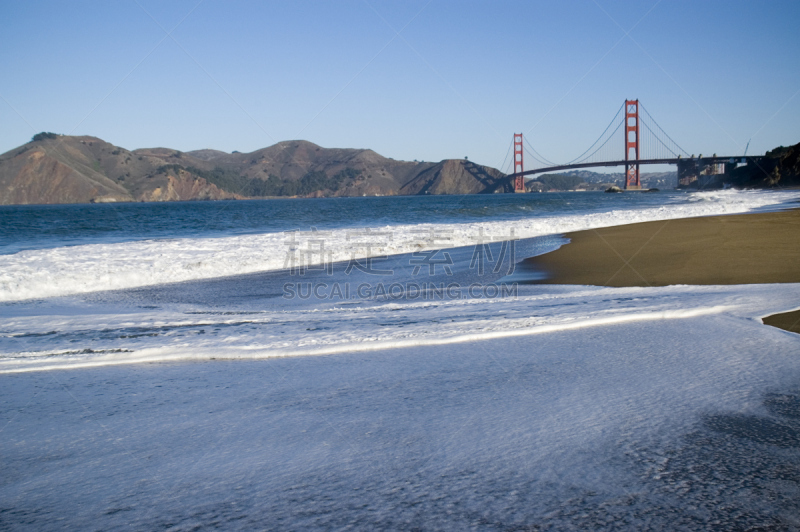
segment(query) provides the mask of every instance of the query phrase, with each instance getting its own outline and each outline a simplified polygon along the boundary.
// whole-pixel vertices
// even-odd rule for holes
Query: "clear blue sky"
[[[800,3],[796,1],[640,1],[578,0],[535,2],[415,0],[387,2],[377,0],[241,2],[216,0],[162,1],[2,1],[0,35],[0,153],[25,143],[38,131],[95,136],[129,149],[163,146],[185,151],[204,148],[248,152],[284,140],[303,138],[326,147],[371,148],[388,157],[434,161],[464,157],[499,168],[515,132],[525,132],[527,140],[552,161],[572,160],[601,133],[625,98],[639,98],[668,134],[691,153],[739,154],[751,137],[750,154],[800,141]]]

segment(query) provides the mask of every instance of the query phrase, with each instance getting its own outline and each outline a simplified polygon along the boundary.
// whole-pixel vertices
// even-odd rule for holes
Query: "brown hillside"
[[[503,189],[502,172],[467,161],[444,161],[440,163],[399,161],[384,157],[369,149],[328,149],[303,140],[282,142],[250,153],[229,153],[208,149],[184,152],[166,148],[147,148],[130,151],[90,136],[78,137],[41,134],[38,139],[0,156],[0,204],[61,203],[116,201],[168,201],[276,196],[348,196],[414,194],[457,194],[494,192]]]
[[[469,194],[503,192],[509,192],[510,184],[502,178],[506,175],[497,170],[479,165],[467,160],[445,160],[423,171],[401,188],[400,194]]]
[[[39,203],[63,203],[86,202],[102,198],[112,200],[125,201],[131,199],[128,190],[107,176],[101,163],[82,139],[93,139],[88,142],[103,142],[91,137],[60,137],[31,143],[0,156],[0,204]]]

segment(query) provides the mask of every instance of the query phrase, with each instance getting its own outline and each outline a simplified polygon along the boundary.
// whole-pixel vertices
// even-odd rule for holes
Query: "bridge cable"
[[[589,155],[583,159],[581,159],[581,162],[584,162],[596,154],[607,145],[610,140],[613,139],[615,134],[623,125],[624,121],[620,121],[617,126],[608,138],[593,152]],[[576,160],[571,161],[566,164],[574,164],[579,159],[574,159]]]
[[[625,107],[624,103],[623,103],[609,124],[603,132],[593,144],[580,155],[571,161],[567,163],[568,165],[580,160],[600,141],[609,129],[614,123],[617,119],[621,112]],[[589,156],[590,157],[598,152],[597,150]],[[619,127],[619,125],[611,135],[613,135]],[[605,143],[602,144],[605,145]]]
[[[533,152],[527,148],[528,147],[523,146],[524,151],[528,154],[528,156],[538,162],[541,166],[536,167],[536,169],[551,166],[557,166],[551,162],[546,160],[541,160],[544,158],[537,152]],[[527,169],[531,171],[531,168]],[[539,157],[536,156],[539,155]]]
[[[658,143],[675,158],[679,153],[675,152],[672,148],[659,138],[657,134],[649,127],[646,121],[642,121],[641,123],[644,127],[652,136],[642,136],[646,144],[644,153],[648,156],[643,158],[649,159],[650,158],[655,159],[666,158],[659,155],[666,155],[666,153],[662,154],[657,153]]]
[[[677,144],[661,127],[649,113],[644,106],[640,103],[639,105],[647,116],[655,125],[674,145],[676,147],[687,156],[689,156],[689,153]]]
[[[502,173],[506,173],[507,174],[505,171],[506,163],[513,147],[513,139],[512,139],[503,162],[499,169]]]
[[[546,166],[557,166],[556,164],[546,158],[537,151],[529,142],[526,137],[522,137],[525,144],[526,143],[533,154],[538,155],[538,157],[534,156],[534,160],[535,159]]]
[[[653,139],[664,147],[664,149],[671,153],[674,158],[680,155],[680,154],[676,152],[666,144],[659,138],[646,122],[642,122],[642,124],[652,135],[652,139]],[[665,159],[668,157],[653,157],[653,159]],[[680,147],[676,143],[677,148],[682,151]],[[650,140],[651,145],[654,140]],[[653,152],[657,151],[654,147]]]

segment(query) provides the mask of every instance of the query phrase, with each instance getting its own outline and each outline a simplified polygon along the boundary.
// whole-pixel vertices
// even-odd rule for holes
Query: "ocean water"
[[[321,199],[304,201],[288,200],[46,206],[13,206],[0,209],[0,302],[138,287],[348,261],[369,256],[391,256],[428,250],[481,245],[490,242],[551,236],[570,231],[653,220],[736,213],[785,206],[796,199],[797,193],[720,191],[692,193],[620,194],[589,193]]]
[[[563,232],[642,221],[781,209],[796,206],[800,192],[722,192],[619,194],[590,193],[13,207],[0,209],[0,530],[118,529],[437,530],[800,529],[800,337],[762,324],[763,316],[800,307],[799,285],[687,286],[624,289],[517,284],[520,260],[567,244]]]
[[[46,249],[85,244],[103,244],[147,240],[225,237],[317,229],[326,230],[360,227],[382,227],[514,221],[531,217],[538,218],[552,216],[638,210],[666,205],[714,201],[715,193],[693,194],[663,192],[658,194],[623,194],[567,193],[556,194],[368,197],[299,200],[288,199],[233,201],[9,206],[0,206],[0,254],[9,254],[24,250]],[[781,201],[776,199],[747,201],[774,203]]]

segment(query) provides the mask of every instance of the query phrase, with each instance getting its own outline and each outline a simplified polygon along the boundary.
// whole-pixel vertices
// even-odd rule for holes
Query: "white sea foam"
[[[0,334],[0,374],[7,373],[182,360],[243,359],[319,355],[465,343],[567,331],[592,337],[585,330],[656,321],[667,323],[713,317],[750,321],[794,307],[800,294],[800,284],[781,285],[711,286],[678,286],[658,288],[576,288],[561,294],[535,292],[538,288],[528,287],[518,298],[464,299],[421,302],[392,302],[362,306],[332,306],[294,310],[243,312],[208,311],[197,313],[178,307],[132,313],[96,312],[67,315],[29,315],[8,317]],[[669,330],[680,331],[680,325]]]
[[[553,530],[735,529],[739,527],[792,529],[798,514],[797,482],[788,475],[799,461],[795,413],[800,367],[798,336],[759,324],[755,317],[797,306],[799,285],[769,285],[643,288],[528,287],[530,293],[515,300],[461,300],[241,314],[219,309],[143,309],[130,313],[62,300],[0,306],[0,312],[19,314],[0,322],[0,351],[3,371],[54,370],[1,375],[3,472],[0,499],[15,503],[3,518],[14,528],[182,529],[212,525],[233,530],[257,529],[276,522],[292,530],[407,529],[417,525],[439,530],[537,527]],[[178,360],[330,353],[362,351],[342,356],[189,364]],[[8,348],[56,344],[71,352],[9,353]],[[147,366],[118,366],[147,361],[171,362]],[[54,371],[86,366],[107,366],[86,371]]]
[[[46,516],[67,516],[71,528],[130,526],[149,530],[210,519],[236,529],[246,513],[248,529],[279,517],[292,528],[309,529],[307,514],[321,530],[358,521],[368,507],[379,524],[362,528],[402,528],[420,515],[444,529],[469,529],[474,515],[491,510],[495,523],[521,523],[519,516],[554,529],[575,528],[575,515],[583,516],[577,528],[600,529],[610,523],[632,529],[669,528],[690,504],[722,509],[731,527],[750,514],[756,523],[773,522],[763,515],[779,496],[794,510],[796,486],[775,479],[796,461],[796,453],[722,433],[725,454],[715,451],[720,436],[695,453],[685,451],[686,434],[715,435],[705,420],[742,421],[741,413],[763,415],[764,393],[796,389],[799,374],[797,335],[759,324],[759,317],[798,307],[800,284],[626,288],[522,286],[517,298],[335,302],[320,300],[313,306],[253,308],[181,303],[140,306],[126,298],[105,302],[70,298],[0,305],[0,374],[8,428],[3,434],[10,475],[0,494],[25,501],[27,510],[10,517],[47,528]],[[259,494],[257,498],[241,497],[234,513],[207,512],[208,501],[223,500],[233,492]],[[75,497],[54,497],[53,485],[77,492],[82,512],[69,513]],[[757,485],[743,497],[742,478]],[[405,510],[403,524],[390,520]],[[699,522],[689,513],[686,529]],[[772,478],[750,472],[776,471]],[[698,479],[697,470],[716,472]],[[735,448],[746,461],[732,459]]]
[[[211,278],[282,269],[291,265],[291,248],[296,247],[295,263],[317,264],[370,256],[401,254],[427,249],[456,247],[472,245],[487,237],[495,240],[531,237],[638,222],[746,212],[756,209],[781,205],[799,198],[798,192],[744,192],[731,190],[687,194],[686,202],[632,210],[615,210],[599,213],[534,216],[513,221],[492,221],[477,223],[445,224],[393,225],[360,230],[344,229],[315,232],[275,233],[217,238],[188,238],[107,244],[95,244],[26,251],[0,257],[0,301],[15,301]],[[513,236],[508,230],[513,225]]]

